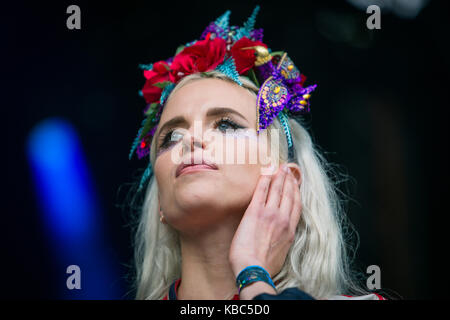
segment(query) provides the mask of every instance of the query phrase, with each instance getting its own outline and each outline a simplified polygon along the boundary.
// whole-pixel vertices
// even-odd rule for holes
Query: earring
[[[160,222],[163,223],[164,223],[164,216],[161,210]]]

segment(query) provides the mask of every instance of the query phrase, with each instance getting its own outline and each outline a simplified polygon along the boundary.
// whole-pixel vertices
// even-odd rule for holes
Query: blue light
[[[88,178],[86,166],[82,158],[81,146],[74,130],[67,122],[59,119],[49,119],[36,126],[30,134],[28,148],[30,161],[32,166],[39,198],[51,227],[57,236],[76,242],[91,233],[97,210]]]
[[[27,147],[28,156],[32,172],[37,198],[44,216],[44,223],[51,246],[51,250],[55,253],[61,273],[55,276],[55,280],[60,285],[63,297],[72,299],[103,299],[118,298],[117,277],[114,277],[115,264],[109,255],[109,250],[105,248],[108,240],[104,238],[101,221],[101,212],[83,154],[81,144],[74,128],[66,121],[62,119],[54,118],[43,121],[34,127],[29,136]],[[65,285],[65,279],[69,276],[65,273],[67,266],[73,264],[80,266],[82,275],[82,290],[68,290]],[[114,283],[116,288],[110,287]]]

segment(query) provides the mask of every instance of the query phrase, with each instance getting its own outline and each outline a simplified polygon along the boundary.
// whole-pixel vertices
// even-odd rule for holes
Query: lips
[[[176,177],[178,177],[182,172],[190,170],[194,170],[194,168],[203,169],[205,169],[218,170],[218,169],[217,165],[213,163],[213,162],[206,159],[197,159],[197,161],[194,161],[196,157],[192,156],[189,163],[184,163],[187,161],[183,161],[177,168],[176,173]]]

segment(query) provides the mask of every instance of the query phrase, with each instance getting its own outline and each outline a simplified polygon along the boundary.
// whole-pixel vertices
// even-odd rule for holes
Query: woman
[[[147,115],[133,148],[141,157],[149,155],[150,161],[142,182],[149,180],[136,235],[137,299],[327,299],[344,298],[344,293],[366,294],[361,298],[378,299],[377,295],[369,294],[352,282],[342,231],[343,215],[335,189],[326,174],[327,165],[312,143],[308,133],[291,111],[309,111],[309,97],[315,86],[303,87],[304,78],[285,54],[270,54],[258,33],[252,29],[258,6],[244,26],[247,33],[240,32],[241,28],[228,26],[228,11],[205,30],[206,36],[179,49],[175,57],[146,67],[145,75],[147,80],[142,93],[148,104]],[[237,156],[243,156],[244,161],[236,161]],[[257,153],[256,161],[250,160]]]

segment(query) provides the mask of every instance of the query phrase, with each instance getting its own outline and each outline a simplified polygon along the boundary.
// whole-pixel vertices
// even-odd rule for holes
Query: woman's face
[[[262,167],[260,158],[250,160],[249,155],[261,152],[250,148],[250,143],[266,150],[267,137],[264,135],[256,136],[256,97],[247,90],[227,81],[211,78],[205,78],[189,82],[172,93],[164,108],[155,138],[156,154],[154,169],[159,191],[159,203],[167,222],[178,230],[194,230],[219,223],[225,219],[235,219],[243,214],[251,200]],[[190,163],[193,158],[198,164],[203,161],[211,163],[216,169],[191,166],[179,172],[179,163]],[[242,128],[241,133],[230,134],[225,131]],[[254,135],[245,136],[242,132],[247,130]],[[239,162],[238,157],[244,160]]]

